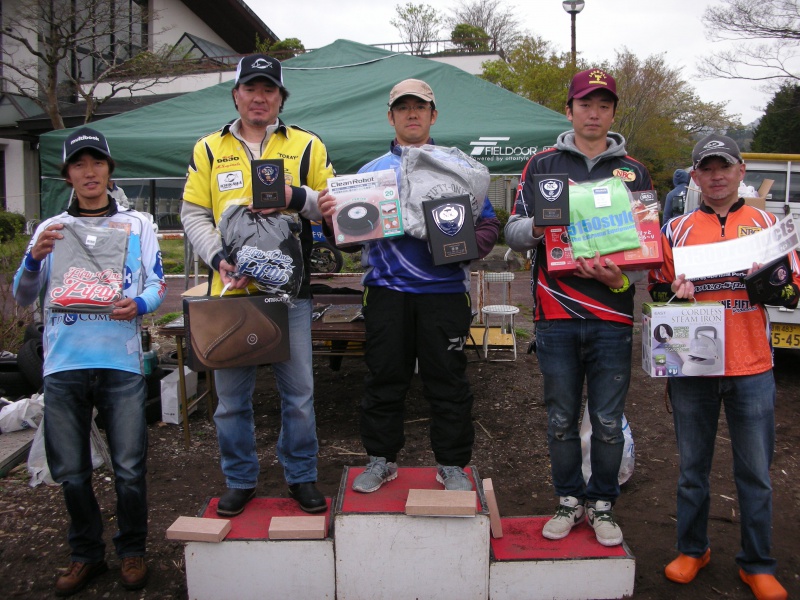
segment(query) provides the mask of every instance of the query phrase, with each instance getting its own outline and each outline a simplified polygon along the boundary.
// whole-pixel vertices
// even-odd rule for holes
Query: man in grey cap
[[[677,547],[680,555],[664,568],[666,577],[676,583],[689,584],[710,561],[710,542],[707,531],[711,499],[709,480],[721,406],[724,402],[733,459],[733,471],[738,493],[742,547],[736,556],[740,577],[759,600],[783,600],[788,594],[775,577],[777,563],[771,555],[772,495],[769,471],[774,451],[775,439],[774,407],[775,393],[768,319],[764,306],[750,299],[742,279],[761,265],[753,264],[751,268],[690,280],[676,270],[672,252],[678,247],[725,242],[775,226],[776,216],[747,205],[737,192],[744,176],[745,166],[736,142],[727,136],[710,135],[696,144],[692,153],[692,179],[700,190],[702,201],[697,210],[670,220],[662,229],[663,266],[650,272],[650,293],[655,301],[666,301],[673,297],[684,300],[717,301],[725,306],[724,376],[686,376],[669,378],[669,390],[680,462],[677,496]],[[797,306],[800,277],[797,253],[792,251],[789,257],[793,274],[786,283],[768,303],[793,308]]]
[[[397,456],[405,442],[403,422],[405,397],[417,364],[431,412],[430,438],[435,458],[438,464],[437,479],[448,490],[471,490],[473,484],[464,470],[470,461],[474,437],[471,413],[473,398],[467,377],[464,347],[472,320],[468,263],[434,265],[426,241],[406,235],[371,241],[362,247],[362,263],[365,267],[363,309],[367,335],[365,358],[369,371],[365,381],[365,392],[361,405],[361,438],[370,459],[366,469],[355,478],[353,490],[364,493],[373,492],[397,477]],[[360,173],[394,169],[399,183],[403,181],[401,156],[403,148],[434,144],[429,133],[438,116],[434,92],[426,82],[416,79],[406,79],[393,87],[389,94],[388,120],[396,132],[389,152],[360,168]],[[493,248],[499,232],[499,223],[487,198],[475,228],[479,253],[483,257]],[[334,196],[323,194],[320,198],[320,208],[330,229],[336,204]]]
[[[301,270],[303,277],[298,296],[289,308],[290,359],[272,366],[281,400],[281,430],[277,444],[277,456],[283,467],[290,494],[305,512],[321,512],[327,509],[326,500],[316,487],[318,446],[314,408],[311,333],[310,252],[312,241],[310,221],[321,218],[317,205],[318,190],[323,189],[334,173],[324,145],[316,135],[281,121],[278,116],[290,94],[283,83],[281,62],[269,56],[258,54],[241,58],[231,95],[240,118],[199,140],[194,149],[184,190],[181,217],[186,235],[198,253],[214,269],[210,295],[236,295],[258,292],[252,278],[238,275],[235,258],[225,254],[217,228],[224,210],[231,204],[252,204],[251,160],[283,158],[286,207],[262,210],[263,213],[290,213],[299,219],[303,264],[295,264],[295,258],[276,251],[275,260]],[[228,487],[215,508],[220,516],[237,516],[255,495],[259,472],[252,400],[256,376],[256,366],[215,370],[215,380],[219,403],[214,416],[220,449],[222,470]]]

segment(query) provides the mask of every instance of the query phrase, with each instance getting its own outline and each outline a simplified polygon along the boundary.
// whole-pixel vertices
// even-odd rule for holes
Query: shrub
[[[506,243],[504,236],[504,228],[508,221],[510,216],[508,212],[502,209],[495,209],[496,216],[500,222],[500,230],[497,245],[505,245]]]
[[[0,242],[7,242],[14,238],[14,236],[23,232],[25,227],[25,217],[18,213],[0,211]]]
[[[29,241],[29,236],[18,234],[12,236],[0,246],[0,350],[17,353],[22,341],[26,327],[36,319],[36,307],[19,307],[13,297],[12,291],[13,277],[20,264]],[[15,222],[14,218],[5,222]],[[11,213],[0,213],[6,215]]]

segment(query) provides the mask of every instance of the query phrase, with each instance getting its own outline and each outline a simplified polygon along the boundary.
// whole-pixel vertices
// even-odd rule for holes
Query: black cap
[[[715,156],[721,157],[731,164],[743,163],[739,148],[736,142],[727,136],[712,134],[699,141],[695,146],[692,152],[692,160],[693,168],[697,168],[705,158]]]
[[[91,128],[85,127],[74,132],[67,137],[64,143],[63,150],[63,162],[68,162],[70,158],[80,151],[90,149],[100,153],[110,158],[111,156],[107,140],[103,134]]]
[[[238,64],[235,79],[234,87],[260,77],[268,79],[280,88],[285,89],[282,77],[282,70],[280,61],[272,57],[261,54],[256,54],[242,58]]]

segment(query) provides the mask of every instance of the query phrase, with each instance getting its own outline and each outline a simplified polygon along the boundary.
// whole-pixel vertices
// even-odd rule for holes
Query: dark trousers
[[[368,455],[385,457],[389,461],[394,462],[405,441],[403,422],[405,399],[417,361],[425,398],[430,402],[431,415],[430,436],[433,451],[438,464],[466,467],[470,460],[475,435],[471,416],[473,397],[465,372],[467,363],[464,348],[472,318],[469,293],[439,294],[410,294],[379,287],[369,287],[365,290],[363,311],[366,328],[366,346],[365,359],[369,372],[365,381],[365,393],[361,407],[361,437]]]

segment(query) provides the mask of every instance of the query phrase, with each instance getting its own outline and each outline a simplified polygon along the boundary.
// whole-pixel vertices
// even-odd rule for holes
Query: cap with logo
[[[237,68],[234,87],[260,77],[268,79],[280,88],[285,89],[282,76],[282,69],[280,61],[272,57],[260,54],[246,56],[239,61]]]
[[[78,152],[89,149],[100,153],[110,158],[111,156],[107,140],[103,134],[93,129],[84,127],[68,135],[64,143],[63,150],[63,162],[66,162]]]
[[[715,134],[711,134],[698,142],[695,146],[692,152],[692,163],[694,168],[697,168],[702,161],[706,158],[714,156],[720,157],[724,159],[730,164],[744,163],[739,148],[736,142],[729,137]]]
[[[413,96],[435,105],[435,98],[432,88],[424,81],[416,79],[407,79],[395,85],[390,92],[389,97],[389,105],[390,107],[399,99],[404,96]]]
[[[616,89],[616,81],[612,76],[601,69],[595,68],[583,71],[576,74],[570,83],[567,102],[569,103],[573,98],[578,99],[582,98],[598,90],[605,90],[612,94],[616,100],[619,100]]]

